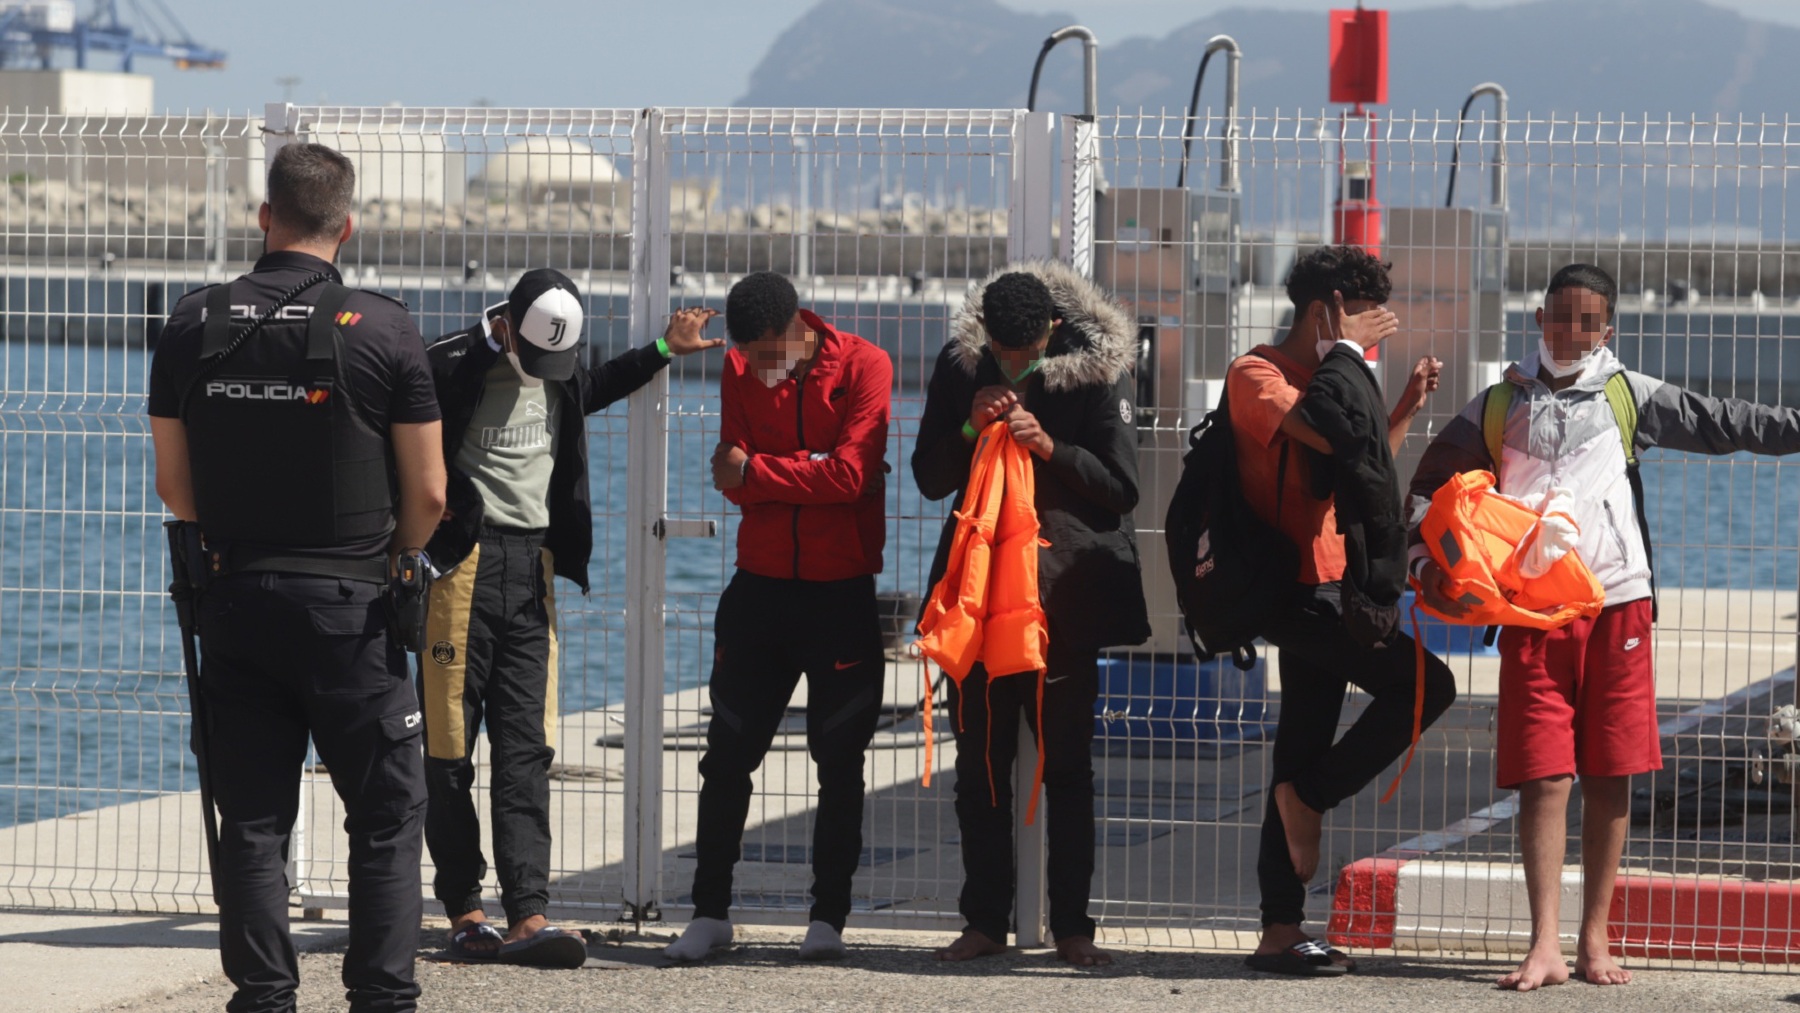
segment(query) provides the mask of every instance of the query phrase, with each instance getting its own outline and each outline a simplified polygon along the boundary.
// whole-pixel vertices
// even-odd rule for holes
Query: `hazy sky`
[[[621,107],[728,104],[745,90],[749,72],[781,32],[815,4],[816,0],[317,0],[282,7],[256,0],[166,0],[196,40],[227,50],[231,59],[225,71],[177,71],[164,61],[144,60],[138,66],[157,77],[157,105],[166,108],[260,110],[263,103],[284,97],[278,78],[296,76],[295,101],[340,104],[466,105],[484,99],[496,105]],[[1069,12],[1096,31],[1103,44],[1133,35],[1160,34],[1213,11],[1252,3],[1312,11],[1353,5],[1349,0],[1004,0],[1018,10]],[[1748,15],[1800,25],[1800,0],[1712,0]],[[1390,0],[1373,4],[1397,11],[1448,4],[1443,0]],[[1470,6],[1505,6],[1518,0],[1460,0]],[[854,54],[846,54],[846,72],[854,72]]]

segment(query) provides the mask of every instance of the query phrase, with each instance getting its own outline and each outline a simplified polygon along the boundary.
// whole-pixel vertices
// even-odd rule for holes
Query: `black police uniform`
[[[221,818],[216,888],[221,914],[222,964],[238,990],[228,1010],[292,1010],[299,966],[287,928],[290,885],[285,870],[309,735],[345,807],[349,837],[350,939],[342,974],[352,1010],[413,1010],[419,991],[412,972],[423,908],[420,872],[425,794],[421,749],[422,720],[404,651],[389,635],[382,595],[397,500],[389,427],[440,418],[420,335],[400,302],[345,288],[331,264],[290,250],[264,255],[243,279],[191,293],[176,305],[153,357],[148,414],[184,420],[208,582],[198,609],[209,766]],[[231,340],[291,290],[312,283],[235,350]],[[203,365],[203,355],[228,349],[221,363]]]

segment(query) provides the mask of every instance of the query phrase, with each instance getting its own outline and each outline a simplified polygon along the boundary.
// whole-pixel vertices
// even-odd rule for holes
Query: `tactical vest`
[[[396,494],[387,441],[354,411],[351,388],[343,376],[342,335],[335,322],[351,290],[326,280],[321,285],[309,319],[283,319],[279,312],[234,349],[231,321],[232,283],[219,285],[208,293],[197,380],[183,407],[198,520],[211,543],[245,542],[280,548],[317,549],[382,539],[393,530]]]

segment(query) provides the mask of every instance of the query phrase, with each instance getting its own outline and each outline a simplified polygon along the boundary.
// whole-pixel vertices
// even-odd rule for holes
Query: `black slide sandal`
[[[499,962],[516,965],[545,968],[574,969],[582,968],[587,959],[586,941],[581,935],[546,926],[531,937],[502,945],[498,953]]]
[[[489,923],[484,921],[468,924],[454,933],[445,952],[446,959],[457,962],[488,962],[495,960],[499,948],[504,942],[503,936]],[[467,944],[478,939],[490,942],[493,948],[483,950],[470,950]]]
[[[1299,942],[1275,954],[1251,954],[1245,958],[1246,966],[1257,971],[1295,976],[1318,977],[1337,977],[1349,973],[1349,968],[1333,963],[1331,951],[1314,940],[1308,939]]]

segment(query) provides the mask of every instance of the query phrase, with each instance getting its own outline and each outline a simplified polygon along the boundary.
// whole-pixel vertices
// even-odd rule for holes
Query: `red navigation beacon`
[[[1388,11],[1365,9],[1360,4],[1354,10],[1337,9],[1329,12],[1330,102],[1353,107],[1341,112],[1338,151],[1339,186],[1333,216],[1334,243],[1359,247],[1378,257],[1381,251],[1382,211],[1376,190],[1377,175],[1376,116],[1364,106],[1388,102]],[[1367,157],[1352,160],[1346,156],[1349,122],[1353,117],[1364,121],[1363,145]],[[1371,348],[1366,354],[1370,361],[1377,360],[1377,351]]]

